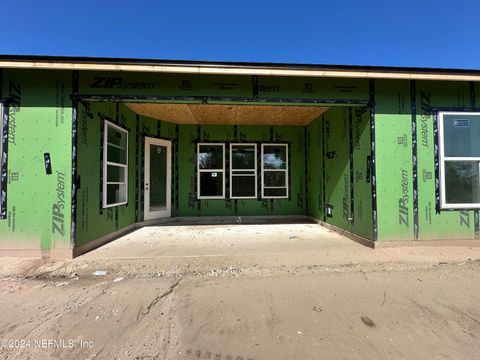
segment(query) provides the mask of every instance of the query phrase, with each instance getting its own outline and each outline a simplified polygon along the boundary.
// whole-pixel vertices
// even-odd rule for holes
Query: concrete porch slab
[[[348,266],[364,264],[373,265],[383,263],[415,263],[420,264],[472,260],[480,258],[480,247],[454,246],[433,247],[431,246],[397,247],[373,249],[362,245],[334,231],[317,224],[306,221],[293,221],[289,223],[241,224],[189,225],[183,223],[149,226],[136,230],[78,258],[79,261],[93,261],[100,265],[103,260],[120,261],[127,260],[132,263],[155,264],[172,269],[225,267],[229,266],[244,267],[273,267]]]
[[[199,257],[222,256],[241,256],[310,253],[317,251],[348,249],[362,247],[335,232],[313,223],[296,222],[292,223],[244,224],[186,225],[173,224],[143,227],[84,255],[83,258],[144,258],[167,257]]]

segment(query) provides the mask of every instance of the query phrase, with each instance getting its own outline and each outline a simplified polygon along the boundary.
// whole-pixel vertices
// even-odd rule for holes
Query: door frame
[[[144,203],[144,221],[157,219],[171,217],[172,174],[172,159],[171,155],[172,151],[172,141],[145,136],[144,159],[144,179],[143,183]],[[166,146],[167,150],[166,197],[166,209],[158,211],[149,211],[150,205],[150,153],[149,145],[155,145]]]

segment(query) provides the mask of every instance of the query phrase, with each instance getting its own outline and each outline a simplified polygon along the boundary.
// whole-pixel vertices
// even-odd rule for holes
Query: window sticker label
[[[454,119],[454,127],[461,127],[466,128],[470,127],[470,124],[469,119]]]

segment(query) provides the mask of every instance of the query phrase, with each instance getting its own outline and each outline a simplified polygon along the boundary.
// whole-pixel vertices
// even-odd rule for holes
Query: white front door
[[[144,220],[148,220],[172,216],[171,215],[171,141],[145,137],[144,190]]]

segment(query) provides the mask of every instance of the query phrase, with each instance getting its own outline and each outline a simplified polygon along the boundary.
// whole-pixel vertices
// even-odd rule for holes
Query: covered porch
[[[368,108],[360,105],[271,102],[254,104],[237,102],[189,103],[185,100],[148,102],[119,99],[80,99],[78,106],[79,117],[77,167],[79,181],[75,233],[75,255],[81,254],[141,226],[168,222],[172,219],[193,221],[200,217],[235,219],[242,221],[255,218],[300,219],[328,224],[340,231],[346,231],[356,238],[371,239],[372,227],[368,157],[370,153]],[[358,211],[358,220],[354,221],[355,207]]]

